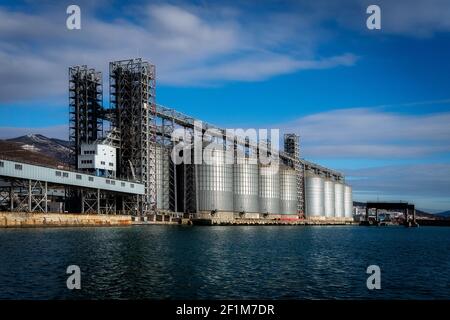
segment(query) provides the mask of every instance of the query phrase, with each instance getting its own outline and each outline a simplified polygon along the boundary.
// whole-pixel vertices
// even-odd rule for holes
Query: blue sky
[[[0,9],[0,139],[34,131],[61,138],[67,138],[67,69],[69,65],[85,64],[104,71],[105,94],[107,91],[107,69],[109,61],[141,56],[157,66],[157,102],[223,127],[277,127],[284,132],[293,131],[301,134],[303,157],[343,171],[354,188],[354,200],[399,199],[415,202],[420,208],[436,211],[450,209],[450,62],[450,1],[368,1],[362,0],[318,1],[134,1],[123,3],[116,1],[78,1],[82,15],[82,30],[70,31],[65,28],[66,7],[73,2],[57,1],[2,1]],[[378,4],[382,11],[382,29],[370,31],[366,27],[366,9],[369,4]]]

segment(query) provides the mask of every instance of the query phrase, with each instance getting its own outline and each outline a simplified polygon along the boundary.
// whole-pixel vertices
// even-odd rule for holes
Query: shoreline
[[[180,218],[162,219],[152,218],[154,219],[138,219],[130,215],[112,215],[90,214],[56,213],[38,213],[16,212],[0,212],[0,228],[43,228],[62,227],[106,227],[129,226],[164,225],[201,225],[205,226],[212,225],[253,225],[257,226],[272,225],[284,225],[288,226],[299,225],[307,226],[312,225],[326,225],[330,226],[337,225],[357,225],[357,223],[349,219],[337,218],[339,219],[289,219],[285,220],[281,219],[247,218],[224,219],[218,218],[204,218],[184,219]]]

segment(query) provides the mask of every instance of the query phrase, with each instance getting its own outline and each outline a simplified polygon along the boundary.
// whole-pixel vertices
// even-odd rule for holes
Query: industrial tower
[[[103,130],[103,99],[102,74],[94,69],[90,69],[86,65],[69,67],[69,140],[73,148],[72,163],[77,169],[78,157],[81,152],[81,145],[84,143],[88,144],[92,143],[102,136]]]
[[[293,166],[297,173],[297,192],[298,214],[304,214],[304,191],[303,193],[304,187],[304,165],[300,161],[300,153],[299,140],[299,136],[293,133],[284,134],[284,149],[287,155],[291,156],[294,160]]]
[[[118,176],[124,178],[141,182],[145,187],[145,194],[142,199],[139,211],[142,216],[156,211],[156,160],[155,91],[155,66],[139,58],[134,59],[111,62],[109,67],[110,85],[110,102],[112,111],[114,115],[112,125],[118,130],[120,137],[117,159]]]

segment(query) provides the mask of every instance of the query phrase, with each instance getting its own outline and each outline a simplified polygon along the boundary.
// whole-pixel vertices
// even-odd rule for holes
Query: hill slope
[[[6,140],[0,140],[0,154],[7,158],[25,162],[30,162],[50,166],[62,165],[67,166],[71,154],[71,150],[69,147],[69,142],[57,139],[48,138],[42,135],[31,134],[28,135]]]

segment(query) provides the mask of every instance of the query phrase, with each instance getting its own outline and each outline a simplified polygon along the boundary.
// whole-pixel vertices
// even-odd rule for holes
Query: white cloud
[[[389,200],[397,200],[410,201],[416,204],[420,208],[437,211],[444,211],[450,209],[450,164],[446,163],[432,164],[414,165],[401,165],[359,169],[351,170],[348,169],[344,171],[347,177],[347,181],[352,185],[354,192],[354,199],[357,201],[373,201],[378,199]]]
[[[29,13],[17,12],[0,7],[0,81],[5,84],[0,87],[0,101],[16,101],[20,99],[39,98],[66,94],[68,65],[84,64],[101,69],[106,73],[108,61],[142,56],[157,65],[158,83],[188,86],[217,84],[226,81],[255,81],[307,69],[331,68],[342,65],[347,66],[354,64],[357,58],[351,54],[339,53],[335,56],[316,58],[314,54],[319,41],[317,35],[322,32],[313,19],[300,19],[297,13],[281,12],[253,15],[249,12],[241,12],[237,7],[233,10],[220,7],[177,6],[164,4],[153,4],[142,8],[130,19],[103,20],[95,16],[96,10],[102,9],[93,7],[88,10],[82,10],[82,30],[68,31],[59,11],[51,10]]]
[[[310,158],[346,158],[377,159],[390,159],[395,158],[402,159],[417,158],[450,152],[450,112],[432,114],[414,115],[388,112],[378,108],[357,108],[353,109],[342,109],[305,116],[289,123],[278,125],[285,132],[297,132],[301,137],[304,156]]]

